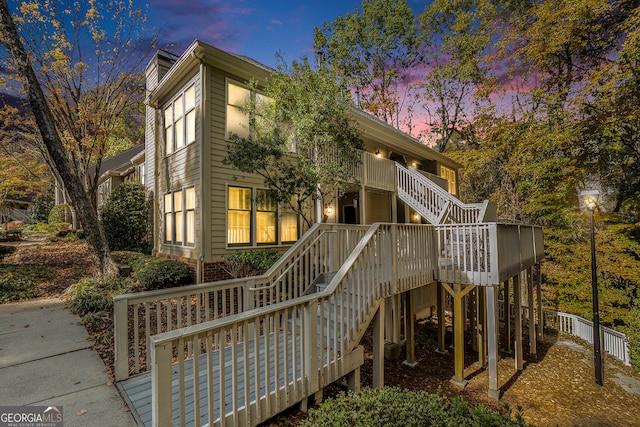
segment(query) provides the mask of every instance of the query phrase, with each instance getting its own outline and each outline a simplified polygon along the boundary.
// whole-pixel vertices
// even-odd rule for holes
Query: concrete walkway
[[[0,305],[0,406],[63,406],[64,427],[87,426],[136,426],[133,417],[126,407],[116,387],[112,384],[105,366],[98,354],[91,349],[87,333],[78,316],[69,312],[62,300],[50,299]]]

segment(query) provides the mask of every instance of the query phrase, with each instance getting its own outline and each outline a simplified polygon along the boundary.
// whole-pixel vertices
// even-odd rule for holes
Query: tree
[[[82,226],[85,232],[86,240],[92,248],[98,260],[98,272],[103,275],[114,275],[118,274],[118,268],[111,258],[107,242],[98,220],[97,215],[85,193],[82,183],[76,174],[67,156],[61,139],[58,133],[52,113],[46,98],[16,29],[6,0],[0,0],[0,32],[4,44],[12,57],[18,75],[21,79],[37,124],[48,157],[59,175],[65,182],[67,190]]]
[[[348,88],[359,92],[360,107],[390,124],[394,124],[399,110],[411,108],[411,85],[417,68],[421,63],[422,54],[421,43],[412,9],[405,0],[363,0],[361,13],[357,10],[350,14],[336,18],[332,23],[324,23],[322,28],[315,28],[314,47],[322,60],[336,68],[341,84]]]
[[[360,159],[360,150],[364,146],[350,117],[351,105],[336,83],[336,76],[325,66],[316,71],[312,70],[306,57],[300,61],[295,61],[289,66],[281,62],[278,67],[278,72],[273,73],[264,91],[266,97],[257,97],[246,105],[245,110],[251,119],[249,137],[231,136],[232,144],[228,146],[228,154],[224,161],[242,172],[255,173],[263,177],[271,198],[287,207],[302,217],[309,227],[313,222],[313,217],[309,211],[311,201],[318,200],[326,205],[353,180],[352,172]],[[257,91],[257,84],[252,82],[252,90]]]
[[[453,142],[474,143],[474,106],[478,107],[481,100],[488,100],[489,85],[487,60],[489,43],[492,37],[495,9],[489,0],[471,0],[455,2],[444,0],[437,0],[425,7],[424,13],[420,17],[420,26],[425,42],[429,47],[426,59],[428,70],[423,82],[418,84],[420,96],[424,101],[423,106],[427,113],[428,132],[438,134],[437,147],[443,153]],[[484,85],[486,90],[481,90]]]
[[[97,184],[102,160],[109,151],[109,144],[120,139],[114,136],[123,121],[130,113],[133,104],[140,103],[144,93],[143,78],[139,70],[146,58],[139,46],[149,40],[144,29],[145,14],[130,1],[92,0],[84,2],[64,2],[40,0],[31,0],[20,3],[15,19],[16,25],[35,73],[47,98],[54,122],[62,141],[73,172],[80,178],[92,204],[95,209]],[[88,173],[91,166],[95,166],[95,174]]]
[[[608,69],[615,62],[617,48],[626,29],[619,25],[637,6],[637,0],[581,0],[568,2],[560,0],[505,2],[503,14],[505,23],[504,32],[498,43],[500,58],[509,65],[511,75],[517,75],[528,80],[531,96],[540,100],[544,113],[551,122],[557,123],[563,119],[562,114],[572,103],[579,106],[585,99],[592,86],[601,84],[598,78],[601,69]]]

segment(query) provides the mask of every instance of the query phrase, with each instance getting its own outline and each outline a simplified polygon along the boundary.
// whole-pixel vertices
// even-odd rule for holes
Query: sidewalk
[[[87,333],[78,316],[70,313],[62,300],[50,299],[0,305],[0,406],[63,406],[64,427],[99,426],[136,426],[133,417],[126,407],[115,386],[111,383],[105,366],[98,354],[91,349]]]

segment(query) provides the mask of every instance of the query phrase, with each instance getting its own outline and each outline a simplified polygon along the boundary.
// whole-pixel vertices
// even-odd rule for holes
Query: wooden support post
[[[443,284],[441,282],[437,282],[437,306],[438,328],[438,349],[435,351],[441,354],[446,354],[448,353],[445,342],[446,326],[445,308],[446,304],[446,294],[444,290]]]
[[[172,418],[172,392],[171,373],[172,347],[170,343],[165,343],[158,345],[152,341],[151,346],[152,372],[152,425],[161,427],[173,425]]]
[[[348,389],[351,391],[355,392],[359,392],[361,388],[360,370],[360,366],[348,374],[347,379]]]
[[[464,378],[464,326],[463,319],[464,315],[463,304],[463,300],[464,296],[474,289],[474,286],[467,286],[459,284],[453,285],[453,288],[447,284],[443,283],[444,288],[451,294],[454,300],[454,376],[451,380],[452,383],[461,387],[465,387],[467,382]]]
[[[530,356],[533,360],[537,360],[537,343],[536,324],[535,320],[536,314],[534,303],[534,289],[532,273],[532,269],[528,268],[526,272],[527,284],[527,296],[529,319],[529,341],[530,345],[529,352]]]
[[[382,388],[384,385],[384,335],[385,303],[383,300],[379,305],[378,310],[373,319],[373,388]]]
[[[471,322],[471,337],[472,347],[474,351],[478,351],[478,342],[479,328],[478,330],[479,313],[478,306],[479,298],[478,289],[470,293],[468,297],[469,301],[470,314]]]
[[[535,284],[536,284],[536,289],[538,320],[538,326],[537,330],[538,334],[538,340],[543,343],[544,339],[544,314],[542,304],[542,300],[541,287],[542,275],[541,266],[539,263],[537,266],[537,272]]]
[[[515,336],[515,343],[514,347],[515,353],[515,369],[519,371],[523,369],[523,356],[522,333],[522,305],[521,286],[520,273],[513,277],[514,299],[514,314]]]
[[[508,355],[513,355],[511,336],[511,302],[509,280],[504,281],[504,294],[503,303],[504,321],[505,347],[504,352]]]
[[[486,323],[485,321],[486,317],[485,296],[485,287],[479,287],[476,289],[477,301],[477,323],[476,325],[477,331],[478,361],[479,365],[484,367],[487,363],[486,346],[486,334],[485,327]]]
[[[406,322],[405,333],[406,360],[402,363],[411,367],[414,367],[418,364],[415,358],[415,322],[413,308],[413,290],[408,290],[405,294],[404,300],[405,302],[405,318]]]
[[[129,347],[128,340],[128,323],[127,316],[128,304],[126,299],[121,297],[114,297],[114,352],[115,358],[114,362],[115,380],[118,381],[126,380],[129,376],[129,362],[128,351]]]
[[[498,385],[498,337],[499,331],[498,322],[498,296],[497,287],[493,286],[488,286],[485,288],[486,294],[485,298],[486,302],[486,327],[488,358],[488,374],[489,378],[488,391],[488,397],[495,399],[499,399],[500,395],[500,391]]]
[[[316,394],[320,388],[319,365],[318,354],[317,331],[318,323],[317,319],[318,313],[318,300],[311,300],[305,307],[303,313],[304,341],[303,346],[305,364],[304,362],[306,382],[306,396],[311,396]]]

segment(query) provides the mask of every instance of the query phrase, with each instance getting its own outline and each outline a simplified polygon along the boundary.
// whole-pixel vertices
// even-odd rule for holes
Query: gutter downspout
[[[201,97],[200,120],[200,202],[201,209],[200,220],[200,249],[196,264],[197,265],[196,272],[196,283],[203,283],[204,275],[204,263],[206,251],[205,249],[207,241],[205,230],[209,227],[206,227],[205,215],[210,211],[209,206],[205,207],[204,204],[209,202],[210,198],[205,196],[209,188],[208,181],[209,176],[207,167],[209,155],[207,140],[208,133],[204,124],[208,113],[207,102],[207,81],[206,74],[207,70],[202,56],[197,55],[194,51],[192,55],[199,60],[200,88]]]

